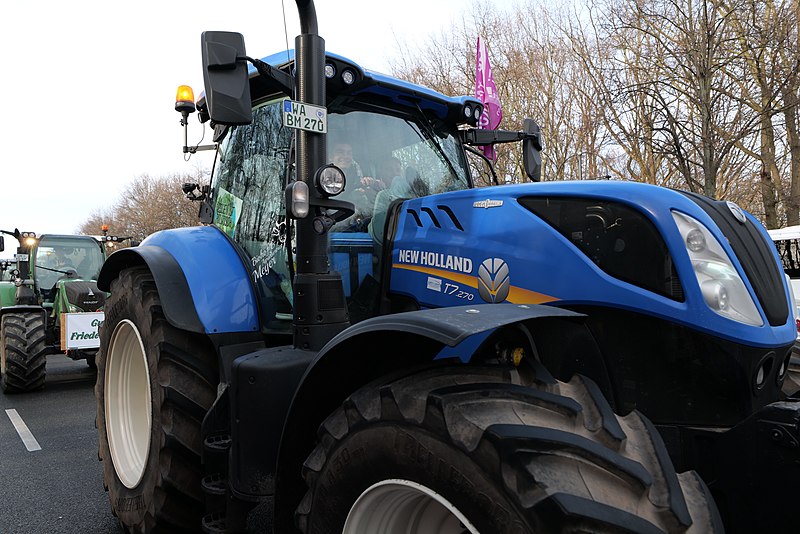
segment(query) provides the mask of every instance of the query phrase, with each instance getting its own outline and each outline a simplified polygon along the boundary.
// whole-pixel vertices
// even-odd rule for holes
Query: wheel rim
[[[105,411],[107,435],[114,468],[119,479],[128,488],[135,488],[142,479],[149,452],[152,422],[150,377],[145,350],[137,328],[130,320],[123,320],[118,323],[111,337],[108,350],[105,373]]]
[[[387,534],[415,533],[420,534],[480,534],[477,530],[455,506],[433,490],[412,481],[392,479],[376,483],[362,493],[353,505],[344,524],[343,534],[362,534],[380,532]]]

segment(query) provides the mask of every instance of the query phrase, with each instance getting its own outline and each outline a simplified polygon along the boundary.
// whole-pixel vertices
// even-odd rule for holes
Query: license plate
[[[309,131],[317,133],[327,133],[327,112],[326,108],[312,105],[301,102],[285,99],[283,102],[283,124],[287,127]]]

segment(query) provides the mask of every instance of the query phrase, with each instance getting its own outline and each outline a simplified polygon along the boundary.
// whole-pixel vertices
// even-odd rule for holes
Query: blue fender
[[[330,376],[355,376],[360,373],[349,373],[344,369],[363,366],[381,370],[405,368],[443,358],[457,358],[467,364],[481,343],[498,328],[533,319],[548,318],[562,318],[583,324],[585,315],[565,309],[542,305],[478,304],[399,313],[379,316],[362,321],[344,330],[325,345],[311,363],[301,380],[291,410],[302,404],[305,396],[315,397],[321,386],[330,389]],[[403,357],[392,359],[386,350],[393,346],[403,353]],[[344,385],[349,380],[345,378],[339,382]],[[360,387],[362,383],[349,385]]]
[[[104,264],[98,279],[98,288],[109,292],[111,283],[123,269],[138,265],[146,265],[153,275],[162,303],[162,307],[167,321],[175,327],[194,332],[210,334],[259,331],[259,321],[256,299],[248,273],[234,246],[220,230],[212,226],[198,226],[160,231],[149,236],[138,246],[120,250],[111,254]]]
[[[319,424],[349,395],[365,384],[379,377],[385,377],[423,365],[445,356],[468,362],[479,344],[499,328],[517,323],[544,318],[562,319],[575,324],[575,328],[583,328],[584,315],[564,309],[544,305],[478,304],[470,306],[462,306],[432,309],[379,316],[359,322],[343,331],[326,344],[311,362],[300,380],[290,407],[285,417],[279,452],[277,480],[293,480],[297,475],[297,466],[302,464],[308,443],[312,443]],[[532,361],[537,367],[537,378],[554,380],[544,367]]]

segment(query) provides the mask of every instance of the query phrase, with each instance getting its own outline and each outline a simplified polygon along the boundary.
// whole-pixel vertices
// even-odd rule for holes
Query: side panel
[[[206,226],[175,229],[158,232],[145,239],[140,246],[121,250],[112,254],[106,262],[99,276],[98,285],[103,291],[109,291],[111,282],[123,268],[139,264],[146,264],[152,271],[161,296],[167,320],[176,327],[195,332],[210,334],[237,332],[258,331],[259,323],[255,297],[248,274],[239,256],[231,243],[224,234],[215,227]]]
[[[13,305],[15,303],[16,287],[13,282],[0,282],[0,307]]]

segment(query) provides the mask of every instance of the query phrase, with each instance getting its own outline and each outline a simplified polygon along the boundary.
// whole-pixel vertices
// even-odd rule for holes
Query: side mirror
[[[541,133],[539,125],[532,119],[526,118],[523,123],[523,131],[527,134],[523,141],[523,165],[527,176],[534,182],[539,182],[541,179],[541,167],[542,163],[541,156],[542,145],[541,140]]]
[[[4,237],[0,235],[0,252],[4,251]]]
[[[233,32],[207,31],[201,35],[203,72],[204,76],[205,96],[209,116],[213,123],[227,125],[240,125],[252,123],[251,99],[244,41],[242,34]]]

